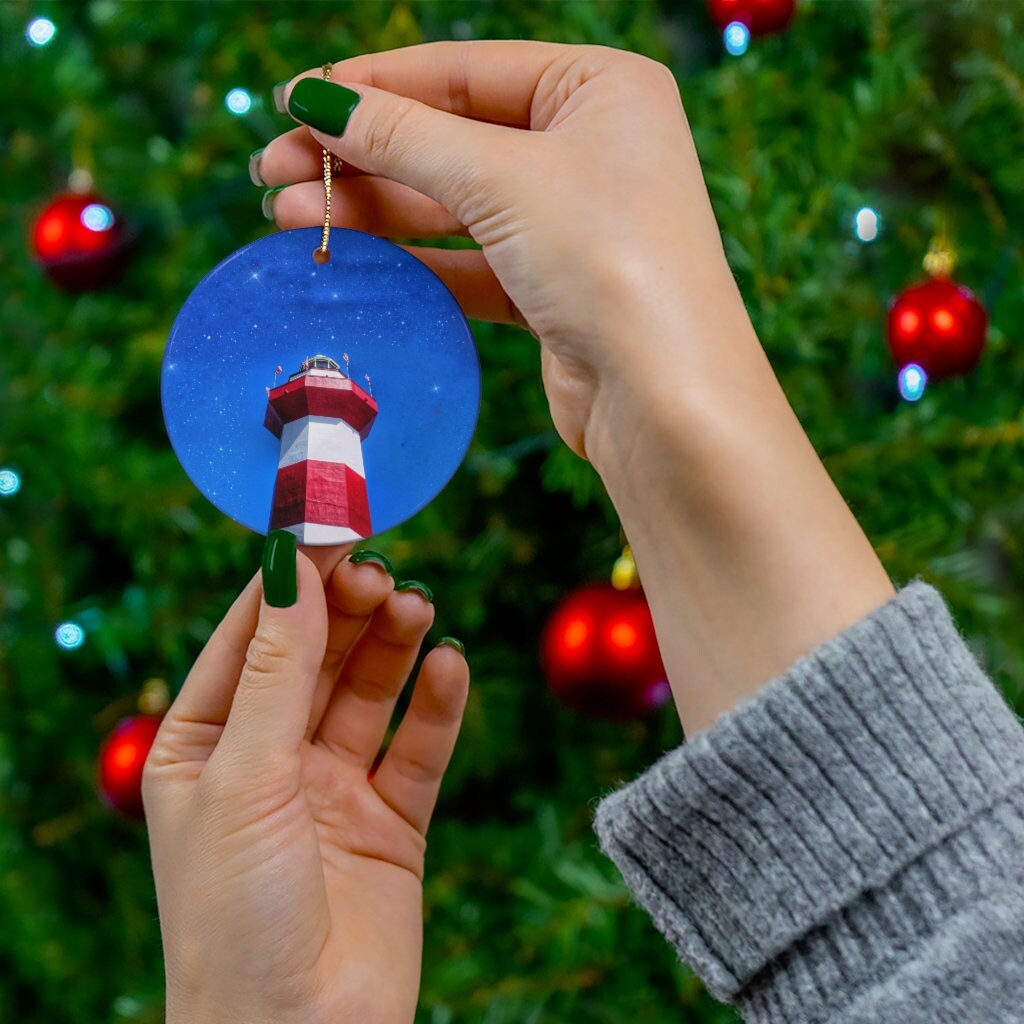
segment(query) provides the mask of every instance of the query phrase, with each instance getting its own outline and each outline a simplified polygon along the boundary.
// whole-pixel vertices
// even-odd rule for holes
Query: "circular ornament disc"
[[[436,275],[412,255],[382,238],[348,229],[331,229],[329,262],[317,265],[311,255],[322,237],[319,227],[278,232],[243,247],[214,268],[190,294],[172,326],[163,362],[161,388],[164,419],[172,446],[190,479],[218,509],[259,534],[279,527],[296,533],[300,544],[323,545],[349,542],[389,530],[420,510],[443,489],[465,456],[475,428],[480,399],[480,365],[469,326],[455,299]]]

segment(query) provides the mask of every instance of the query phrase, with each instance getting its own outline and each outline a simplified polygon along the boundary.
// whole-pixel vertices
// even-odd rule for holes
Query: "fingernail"
[[[383,555],[377,552],[366,549],[362,549],[352,554],[349,559],[351,563],[356,564],[367,562],[379,565],[384,568],[389,575],[393,575],[393,568],[389,560]]]
[[[264,594],[267,604],[276,607],[289,607],[296,603],[297,597],[297,570],[296,561],[297,543],[295,535],[286,530],[273,530],[268,535],[264,549],[262,565],[262,575]]]
[[[290,79],[274,84],[272,93],[274,105],[277,111],[282,114],[286,114],[287,110],[285,104],[284,93]]]
[[[414,590],[418,592],[429,602],[433,603],[433,594],[430,588],[425,584],[419,581],[413,580],[399,582],[395,587],[395,591],[405,591]]]
[[[342,136],[350,117],[361,98],[358,93],[341,85],[315,78],[303,78],[296,83],[288,100],[288,113],[295,119],[331,136]]]
[[[266,183],[262,178],[260,171],[260,159],[264,151],[264,146],[250,153],[248,164],[248,172],[252,183],[258,187],[266,187]]]
[[[279,186],[267,190],[263,195],[261,202],[261,209],[264,216],[267,220],[274,221],[273,204],[276,194],[288,186]]]
[[[439,639],[437,646],[449,646],[457,650],[461,656],[465,656],[465,648],[461,641],[453,637],[446,636]]]

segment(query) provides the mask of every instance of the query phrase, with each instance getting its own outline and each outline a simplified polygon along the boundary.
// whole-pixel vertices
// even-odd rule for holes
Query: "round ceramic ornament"
[[[474,430],[480,402],[480,368],[469,325],[453,296],[431,270],[406,251],[382,238],[348,229],[333,229],[329,259],[314,259],[320,228],[281,231],[245,246],[214,268],[189,296],[173,324],[164,357],[161,386],[164,417],[171,444],[189,478],[219,510],[258,533],[281,528],[294,533],[301,545],[327,545],[354,542],[394,527],[427,505],[449,481],[466,453]]]

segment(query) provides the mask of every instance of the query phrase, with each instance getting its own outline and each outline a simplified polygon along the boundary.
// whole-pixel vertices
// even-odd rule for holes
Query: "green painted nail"
[[[288,100],[288,113],[295,119],[331,136],[342,136],[351,115],[361,98],[357,92],[340,85],[316,78],[302,78],[295,85]]]
[[[403,591],[414,590],[420,593],[428,602],[433,602],[433,594],[430,588],[425,584],[419,581],[413,580],[399,582],[394,589],[397,591]]]
[[[461,641],[453,637],[446,636],[439,639],[437,646],[449,646],[457,650],[461,655],[465,656],[465,648]]]
[[[296,603],[297,597],[297,567],[296,563],[297,541],[295,535],[286,530],[273,530],[268,534],[263,554],[262,571],[264,594],[267,604],[276,607],[289,607]]]
[[[276,194],[288,186],[278,186],[267,190],[263,195],[261,202],[261,209],[264,216],[267,220],[274,221],[273,204]]]
[[[290,79],[274,84],[272,93],[275,109],[282,114],[287,114],[284,96],[285,91]]]
[[[393,575],[393,568],[389,560],[383,555],[377,552],[366,549],[362,549],[350,555],[349,561],[354,564],[359,564],[368,562],[379,565],[384,568],[389,575]]]
[[[258,187],[266,188],[266,183],[262,178],[260,171],[260,160],[265,147],[261,147],[250,154],[248,165],[248,172],[252,183]]]

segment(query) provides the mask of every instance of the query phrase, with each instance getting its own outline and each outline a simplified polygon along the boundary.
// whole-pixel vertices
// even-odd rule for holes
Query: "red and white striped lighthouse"
[[[359,540],[370,535],[372,531],[361,444],[368,435],[378,410],[375,400],[341,371],[339,364],[329,357],[319,355],[306,359],[288,381],[269,390],[265,426],[281,441],[269,530],[284,529],[295,534],[300,544],[325,545]]]

